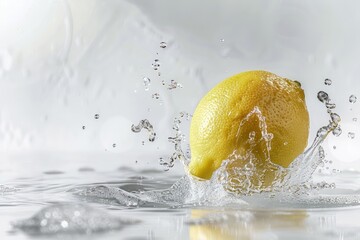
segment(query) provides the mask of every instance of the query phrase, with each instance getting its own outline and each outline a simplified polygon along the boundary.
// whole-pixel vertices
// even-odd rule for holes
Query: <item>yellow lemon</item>
[[[190,137],[191,161],[189,165],[189,170],[191,174],[203,179],[210,179],[214,171],[220,167],[223,160],[227,159],[234,151],[245,153],[250,145],[259,165],[268,159],[273,163],[286,168],[298,155],[302,153],[307,145],[309,130],[309,115],[306,106],[304,92],[299,83],[265,71],[248,71],[233,76],[221,82],[206,94],[198,105],[193,115],[190,128]],[[265,120],[267,132],[272,136],[271,147],[267,145],[268,141],[258,141],[263,137],[264,133],[258,117],[254,115],[248,116],[256,108]],[[249,144],[249,137],[254,139],[260,143],[253,145]],[[265,176],[265,178],[273,178]]]

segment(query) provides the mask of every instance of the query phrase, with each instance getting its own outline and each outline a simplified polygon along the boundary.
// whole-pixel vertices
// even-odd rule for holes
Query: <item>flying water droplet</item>
[[[336,113],[331,113],[330,115],[333,122],[336,124],[340,123],[341,119],[339,115]]]
[[[145,91],[148,91],[149,90],[149,86],[151,81],[150,78],[146,77],[143,78],[143,83],[145,87]]]
[[[182,85],[175,81],[176,80],[171,80],[170,84],[168,86],[169,91],[170,90],[178,88],[182,88]]]
[[[99,119],[100,115],[99,114],[95,114],[94,117],[95,119]]]
[[[160,48],[166,48],[167,47],[167,43],[165,42],[160,42]]]
[[[355,103],[357,99],[358,98],[354,95],[351,95],[349,98],[349,102],[351,103]]]
[[[327,93],[323,91],[319,91],[317,96],[320,101],[324,103],[328,102],[329,100],[328,94]]]
[[[152,62],[152,66],[155,71],[156,71],[160,68],[160,64],[158,59],[156,59],[155,59],[153,64]]]
[[[348,136],[350,139],[354,139],[355,137],[355,133],[353,132],[348,132]]]
[[[159,93],[154,93],[153,95],[152,93],[152,98],[155,99],[159,99],[160,95]]]
[[[332,80],[327,78],[327,80],[326,78],[324,82],[326,86],[327,84],[328,86],[332,84]]]
[[[327,109],[335,109],[336,108],[336,104],[334,103],[326,102],[325,104]]]
[[[342,134],[342,128],[341,130],[340,126],[338,126],[332,131],[333,135],[338,137],[339,136]]]

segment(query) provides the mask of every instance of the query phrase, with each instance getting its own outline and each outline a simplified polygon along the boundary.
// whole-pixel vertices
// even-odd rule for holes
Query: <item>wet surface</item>
[[[186,177],[154,169],[139,169],[128,167],[115,168],[111,171],[100,171],[94,164],[90,167],[70,169],[40,171],[32,176],[16,177],[2,172],[3,183],[0,187],[0,235],[1,239],[85,239],[170,239],[208,239],[359,239],[360,223],[353,220],[360,216],[359,193],[360,172],[346,171],[331,175],[316,175],[320,180],[336,183],[336,188],[327,188],[296,196],[291,193],[261,194],[245,197],[224,195],[218,191],[208,192],[206,201],[186,201]]]

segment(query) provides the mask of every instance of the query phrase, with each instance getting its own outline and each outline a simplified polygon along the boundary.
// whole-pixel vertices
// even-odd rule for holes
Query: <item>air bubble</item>
[[[255,139],[255,135],[256,135],[255,131],[253,131],[249,133],[249,138],[250,142],[254,141]]]
[[[351,95],[349,98],[349,102],[351,103],[355,103],[357,99],[358,98],[354,95]]]

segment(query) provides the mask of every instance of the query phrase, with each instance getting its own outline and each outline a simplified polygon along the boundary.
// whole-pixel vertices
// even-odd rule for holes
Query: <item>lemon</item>
[[[267,144],[267,140],[255,145],[252,150],[257,160],[257,166],[268,159],[273,163],[285,168],[300,154],[302,153],[307,145],[309,130],[309,115],[306,106],[304,92],[299,82],[290,80],[265,71],[248,71],[236,75],[222,81],[205,95],[199,103],[193,115],[190,128],[190,139],[191,159],[189,170],[192,175],[204,179],[210,179],[214,171],[218,169],[224,161],[235,151],[245,153],[250,146],[249,141],[249,135],[258,142],[264,134],[260,126],[259,118],[254,115],[249,117],[249,113],[257,109],[265,119],[267,132],[272,136],[270,148]],[[247,118],[246,125],[242,122]],[[261,168],[267,165],[257,167]]]

